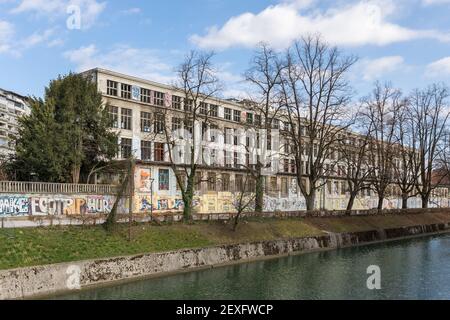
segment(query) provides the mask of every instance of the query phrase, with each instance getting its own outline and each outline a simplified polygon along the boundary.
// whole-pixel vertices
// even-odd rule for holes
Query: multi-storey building
[[[14,92],[8,91],[0,88],[0,155],[5,156],[14,153],[14,147],[13,142],[18,133],[18,118],[23,115],[30,113],[30,108],[27,102],[27,98]]]
[[[113,130],[119,133],[119,148],[118,159],[125,159],[132,155],[138,160],[135,175],[136,212],[181,210],[183,203],[175,175],[170,166],[167,142],[161,128],[169,125],[173,130],[182,129],[204,133],[205,125],[200,119],[197,123],[186,123],[186,113],[191,112],[192,107],[181,90],[174,87],[103,69],[94,69],[82,73],[92,78],[102,95],[110,116],[113,121]],[[243,188],[243,181],[246,170],[242,168],[249,163],[248,145],[250,140],[243,129],[259,121],[257,114],[253,114],[246,103],[233,100],[223,100],[212,97],[201,102],[200,113],[207,113],[209,118],[208,127],[225,134],[213,138],[211,133],[205,134],[202,139],[205,144],[214,140],[218,146],[218,162],[212,164],[199,163],[198,182],[194,199],[195,209],[199,212],[229,212],[234,211],[235,194]],[[265,196],[264,203],[266,211],[292,211],[306,209],[305,201],[298,187],[295,161],[280,150],[290,149],[288,143],[281,135],[278,146],[273,146],[273,142],[265,141],[273,170],[265,176]],[[327,177],[327,182],[316,196],[316,207],[332,210],[346,209],[348,195],[344,168],[337,165],[335,176]],[[354,209],[376,208],[378,199],[373,191],[367,190],[361,194],[355,202]],[[393,192],[386,200],[385,208],[401,207],[401,198]],[[285,124],[279,118],[272,122],[273,129],[282,129]],[[349,144],[355,146],[359,135],[348,133]],[[415,198],[410,198],[410,207],[420,207],[420,201]],[[302,164],[307,172],[306,158]],[[340,157],[336,154],[331,157]]]

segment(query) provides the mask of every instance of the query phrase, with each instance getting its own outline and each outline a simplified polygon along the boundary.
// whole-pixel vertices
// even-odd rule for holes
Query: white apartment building
[[[18,118],[23,115],[30,113],[30,107],[27,102],[27,98],[19,94],[0,88],[0,155],[5,156],[14,153],[13,139],[18,135]]]

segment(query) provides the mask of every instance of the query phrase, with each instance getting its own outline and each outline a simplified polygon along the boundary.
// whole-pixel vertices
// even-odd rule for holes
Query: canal
[[[56,299],[226,299],[234,300],[243,299],[450,299],[450,235],[427,237],[323,252],[319,252],[210,269],[144,280],[115,286],[98,288],[57,297]],[[368,276],[367,267],[375,264],[381,268],[381,290],[368,290],[366,284]]]

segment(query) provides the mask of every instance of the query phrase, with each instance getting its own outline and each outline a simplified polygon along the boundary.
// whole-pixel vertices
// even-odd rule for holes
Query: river
[[[132,282],[115,286],[97,288],[56,297],[54,299],[87,299],[91,300],[124,299],[225,299],[233,300],[246,299],[450,299],[450,235],[443,235],[348,248],[331,251],[318,252],[197,271]],[[379,266],[381,273],[381,290],[369,290],[366,283],[369,276],[366,269],[373,264]]]

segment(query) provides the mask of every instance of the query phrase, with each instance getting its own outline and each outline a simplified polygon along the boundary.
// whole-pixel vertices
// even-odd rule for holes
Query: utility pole
[[[133,156],[131,157],[130,158],[129,179],[129,221],[128,236],[128,240],[131,241],[131,234],[133,217],[133,213],[134,193],[134,178],[135,164],[135,160]]]

